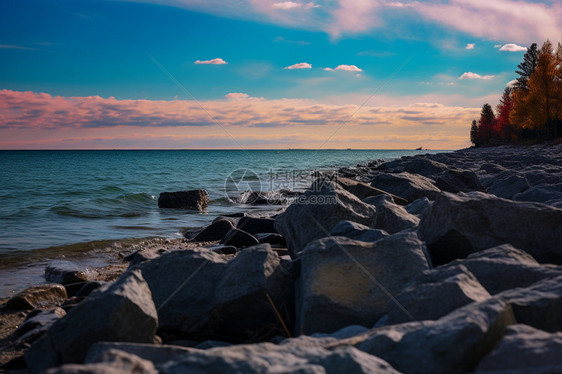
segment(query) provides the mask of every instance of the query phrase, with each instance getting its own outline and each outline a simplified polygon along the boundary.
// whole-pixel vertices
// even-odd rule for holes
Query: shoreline
[[[120,247],[114,240],[100,253],[113,255],[113,263],[87,281],[106,281],[116,279],[129,266],[140,271],[152,289],[152,296],[158,304],[158,291],[152,286],[152,265],[163,261],[173,274],[175,264],[199,256],[209,263],[207,277],[212,277],[216,267],[245,260],[251,252],[253,257],[266,255],[265,262],[280,272],[274,283],[294,284],[302,296],[287,295],[275,287],[266,292],[271,304],[261,311],[239,310],[247,300],[232,310],[239,319],[234,325],[244,324],[245,314],[258,320],[273,306],[277,313],[268,323],[280,324],[276,333],[243,338],[224,326],[215,331],[193,334],[170,322],[159,311],[158,350],[174,346],[196,347],[195,356],[209,348],[220,356],[237,350],[236,339],[247,344],[250,351],[269,341],[286,348],[299,347],[306,352],[312,345],[328,352],[342,348],[362,351],[403,372],[415,372],[409,361],[367,347],[365,342],[381,333],[399,333],[405,336],[431,334],[441,323],[452,331],[466,323],[464,313],[487,321],[497,311],[502,317],[501,334],[492,335],[498,345],[504,334],[519,336],[519,331],[510,326],[527,326],[552,332],[562,331],[562,324],[556,322],[540,323],[540,313],[530,319],[506,310],[501,302],[519,287],[543,287],[558,287],[558,275],[562,283],[562,249],[548,243],[562,233],[560,227],[548,223],[549,217],[562,217],[562,145],[536,145],[524,147],[508,146],[464,149],[452,152],[407,156],[390,161],[367,161],[351,168],[339,168],[337,182],[326,181],[335,191],[313,184],[304,197],[334,193],[343,210],[321,205],[294,204],[273,214],[258,217],[243,213],[217,221],[199,231],[225,238],[197,243],[187,239],[137,238]],[[401,261],[411,268],[401,276],[396,268],[390,278],[383,272],[377,276],[400,301],[414,321],[404,325],[404,317],[390,305],[379,306],[381,296],[364,287],[367,279],[345,276],[337,286],[308,268],[310,260],[323,265],[323,253],[332,253],[335,260],[343,247],[355,254],[365,269],[371,269],[370,259],[360,254],[371,245],[404,250]],[[433,283],[424,283],[429,274],[441,284],[456,284],[461,287],[473,287],[469,299],[446,310],[444,305],[433,305],[427,310],[418,310],[420,305],[428,305],[437,289],[426,295],[421,290]],[[432,360],[436,372],[446,372],[453,368],[471,370],[486,362],[486,356],[496,354],[492,345],[478,354],[460,349],[462,358],[477,362],[468,366],[446,355],[438,365]],[[9,331],[14,331],[28,314],[8,312],[5,307],[0,310],[0,321],[4,326],[4,334],[0,338],[0,346],[11,344]],[[528,232],[523,226],[499,227],[495,222],[522,219],[521,212],[536,220],[526,225],[539,225],[530,245]],[[367,310],[348,297],[335,292],[333,287],[350,287],[349,292],[374,303]],[[444,354],[441,338],[424,348],[426,361]],[[147,346],[150,356],[116,342],[118,349],[143,360],[158,353]],[[68,312],[79,313],[81,303],[93,302],[99,298],[86,296],[69,304]],[[296,303],[296,316],[285,318],[290,309],[277,311],[288,299]],[[14,350],[2,355],[1,365],[22,356],[22,350]],[[499,269],[508,265],[531,275],[513,277]],[[490,253],[491,259],[482,258],[488,268],[481,270],[474,264],[480,253]],[[377,260],[391,269],[394,265],[392,251]],[[301,220],[311,212],[326,229],[318,230],[311,221]],[[398,350],[404,354],[413,353],[405,338],[401,338]],[[227,345],[200,345],[222,335]],[[459,269],[453,280],[443,276],[443,269]],[[465,213],[473,208],[488,218],[473,221],[474,215]],[[453,290],[444,293],[445,300],[457,300]],[[238,232],[251,227],[254,233],[247,237]],[[304,339],[294,338],[291,330],[305,333]],[[239,277],[233,271],[221,270],[227,277]],[[59,300],[40,308],[48,309],[61,304]],[[220,234],[219,225],[227,226],[228,235]],[[318,356],[317,352],[304,354],[309,361]],[[498,271],[508,279],[497,284]],[[555,300],[562,300],[562,293],[555,289]],[[320,288],[308,288],[319,281],[324,285]],[[240,286],[247,281],[243,276],[235,283]],[[337,261],[344,264],[350,260],[344,256]],[[478,333],[474,344],[483,344]],[[208,278],[201,285],[217,282]],[[252,367],[252,358],[246,357],[246,363]],[[461,268],[450,266],[460,260]],[[453,212],[457,215],[438,222]],[[96,361],[109,368],[110,362]],[[398,205],[398,197],[408,200]],[[176,260],[170,263],[164,261],[175,256]],[[394,195],[381,195],[379,189]],[[416,313],[429,315],[416,319]],[[268,227],[275,224],[275,235]],[[345,318],[338,313],[343,306]],[[23,365],[21,359],[11,365]],[[155,359],[147,359],[162,368]]]

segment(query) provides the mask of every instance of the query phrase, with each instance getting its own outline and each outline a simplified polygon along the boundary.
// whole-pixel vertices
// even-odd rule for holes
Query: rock
[[[525,288],[518,288],[502,292],[494,296],[494,298],[508,302],[513,309],[513,312],[518,323],[523,323],[542,330],[550,332],[557,332],[562,331],[562,315],[559,310],[562,310],[562,275],[555,278],[543,280]]]
[[[438,269],[427,271],[412,281],[412,285],[402,290],[396,297],[397,303],[389,303],[386,324],[394,324],[413,321],[430,320],[436,320],[457,309],[473,302],[483,301],[490,298],[490,294],[482,286],[473,274],[468,271],[465,266],[459,265],[454,268]]]
[[[508,244],[499,246],[470,254],[466,259],[456,260],[444,266],[447,267],[455,267],[461,264],[467,267],[470,272],[474,274],[483,287],[492,295],[514,288],[527,287],[538,281],[548,278],[552,278],[562,275],[562,267],[552,266],[541,266],[527,253],[519,250]]]
[[[414,201],[406,206],[405,207],[405,208],[407,212],[420,218],[429,207],[433,204],[427,197],[423,197]]]
[[[368,242],[374,242],[387,236],[389,234],[383,230],[373,229],[361,224],[350,221],[343,220],[341,221],[333,227],[330,233],[330,236],[343,236],[351,239],[363,241]]]
[[[375,329],[363,338],[351,338],[350,343],[354,344],[357,348],[385,360],[398,370],[405,373],[461,373],[473,371],[481,359],[490,352],[503,336],[506,327],[516,322],[509,304],[492,298],[482,302],[469,304],[435,321],[428,321],[406,324],[409,329],[405,332],[401,331],[403,325],[397,325]]]
[[[393,203],[383,203],[377,207],[376,219],[374,225],[375,229],[380,229],[392,234],[415,227],[419,224],[420,219],[417,217],[407,212],[404,208]]]
[[[529,189],[524,192],[517,194],[513,196],[513,200],[520,201],[527,201],[545,203],[543,204],[551,205],[562,200],[562,191],[559,190],[550,185],[543,185],[539,186],[536,186]]]
[[[104,290],[93,295],[70,311],[65,317],[55,322],[45,335],[29,348],[25,354],[25,359],[31,373],[37,373],[51,367],[66,363],[77,363],[83,361],[91,344],[100,341],[122,341],[150,343],[154,342],[156,329],[158,321],[154,304],[148,287],[139,271],[132,271],[126,273],[114,283],[110,285]]]
[[[297,306],[297,334],[309,334],[319,332],[332,332],[349,325],[372,326],[386,310],[391,295],[396,294],[410,281],[429,267],[424,251],[423,244],[414,233],[404,233],[391,236],[372,243],[356,241],[342,237],[328,237],[310,243],[302,253],[300,278],[297,287],[298,291]]]
[[[400,197],[373,187],[365,183],[360,182],[355,180],[343,177],[337,177],[337,183],[344,189],[357,197],[361,200],[371,197],[383,195],[388,196],[394,203],[402,205],[406,205],[407,201]]]
[[[76,292],[76,296],[79,297],[84,297],[89,295],[95,290],[101,287],[107,286],[107,282],[101,281],[90,281],[92,282],[87,282]]]
[[[319,178],[313,183],[311,187],[282,213],[275,219],[275,229],[285,237],[292,258],[296,258],[299,252],[310,242],[329,235],[332,228],[341,220],[348,220],[367,225],[371,224],[376,211],[374,207],[361,201],[357,197],[341,188],[335,182]]]
[[[562,264],[562,233],[559,224],[562,220],[562,210],[534,203],[515,202],[479,192],[473,192],[466,194],[462,193],[458,195],[446,193],[441,194],[423,216],[419,228],[420,239],[426,241],[435,266],[445,264],[455,259],[463,258],[477,251],[508,243],[530,254],[539,262],[546,263]]]
[[[482,186],[477,176],[474,172],[466,170],[461,170],[449,169],[440,173],[434,177],[436,187],[443,191],[452,192],[454,193],[481,190]]]
[[[104,362],[109,352],[114,351],[118,351],[133,355],[156,364],[161,364],[175,359],[185,354],[198,351],[192,348],[188,348],[174,345],[161,345],[134,343],[110,342],[101,342],[99,343],[95,343],[91,346],[85,359],[85,362],[92,363]]]
[[[562,356],[562,332],[554,333],[549,333],[521,324],[506,327],[506,334],[494,351],[485,357],[481,361],[476,369],[475,373],[487,374],[498,373],[524,374],[531,373],[557,373],[562,372],[562,362],[560,359]]]
[[[207,191],[203,189],[196,190],[172,192],[163,192],[159,195],[158,204],[158,208],[174,208],[196,210],[202,211],[209,205],[209,195]]]
[[[248,247],[259,244],[259,241],[252,235],[240,229],[234,228],[229,230],[225,236],[220,242],[220,244],[230,245],[234,246],[238,248],[243,248]]]
[[[410,202],[418,199],[424,197],[434,200],[439,195],[440,191],[434,184],[432,180],[423,176],[406,172],[400,172],[402,173],[390,174],[382,173],[375,176],[372,180],[371,184],[373,187],[381,189],[397,195],[405,199]]]
[[[62,302],[63,300],[67,298],[67,293],[65,287],[59,284],[43,284],[45,285],[34,286],[24,290],[11,297],[7,302],[6,307],[9,309],[21,310],[19,309],[36,309]]]
[[[440,173],[449,169],[448,166],[440,162],[425,158],[422,156],[420,157],[403,157],[399,159],[387,162],[379,166],[377,169],[389,171],[393,173],[407,172],[430,178]]]
[[[155,368],[152,362],[142,359],[137,356],[133,355],[117,350],[111,350],[106,352],[99,362],[91,363],[87,363],[83,365],[72,364],[68,364],[48,370],[45,374],[76,374],[80,373],[89,374],[124,374],[128,373],[133,374],[157,374],[158,372]]]
[[[235,254],[239,251],[238,250],[235,246],[219,244],[220,245],[216,245],[207,247],[205,248],[209,250],[219,254],[230,255]]]
[[[136,251],[124,257],[124,261],[129,261],[129,267],[132,267],[146,261],[159,257],[163,253],[168,251],[164,249],[150,248],[145,248]]]
[[[318,347],[299,347],[287,345],[281,346],[268,343],[250,345],[238,345],[230,347],[222,347],[190,353],[159,367],[161,373],[203,372],[208,373],[240,373],[244,372],[257,373],[388,373],[399,373],[384,361],[351,347],[340,347],[333,350],[328,350]]]
[[[285,238],[281,235],[276,233],[258,233],[254,235],[260,244],[268,243],[272,245],[279,245],[286,246],[286,242]]]
[[[67,261],[58,261],[54,264],[46,267],[44,275],[47,282],[63,284],[63,285],[87,281],[88,280],[87,276],[85,272],[80,270],[76,265],[71,262]]]
[[[19,326],[14,333],[15,336],[20,337],[28,333],[33,330],[46,327],[51,325],[65,315],[67,313],[61,308],[58,307],[48,311],[37,310],[36,313],[30,313],[23,323]],[[47,329],[41,329],[44,331]]]
[[[390,195],[384,194],[380,194],[382,195],[372,196],[362,200],[364,203],[372,205],[376,207],[385,203],[392,203],[394,202]]]
[[[206,227],[193,237],[194,242],[200,242],[219,241],[225,237],[231,229],[235,228],[234,227],[233,223],[228,220],[224,219],[219,219],[221,220],[216,220],[208,226]]]
[[[255,235],[259,233],[276,233],[274,226],[275,219],[265,218],[243,217],[238,221],[237,228],[246,232],[252,235]]]
[[[197,249],[171,252],[147,263],[143,264],[139,267],[151,290],[156,307],[158,311],[160,331],[178,338],[186,338],[200,341],[208,339],[215,339],[241,341],[251,341],[268,337],[272,334],[284,334],[281,324],[271,305],[275,305],[281,316],[289,316],[285,324],[291,326],[293,292],[291,275],[284,270],[277,255],[273,252],[269,244],[262,244],[245,249],[229,261],[227,257],[207,250]]]
[[[525,191],[529,189],[530,187],[525,177],[517,174],[512,174],[510,171],[507,176],[502,174],[501,177],[494,178],[492,183],[487,187],[487,192],[503,198],[510,199],[516,195]]]

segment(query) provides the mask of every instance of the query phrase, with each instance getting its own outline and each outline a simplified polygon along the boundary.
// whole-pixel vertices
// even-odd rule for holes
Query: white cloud
[[[307,9],[317,8],[321,6],[311,2],[310,2],[306,4],[298,3],[290,1],[286,1],[284,2],[274,3],[272,6],[273,8],[285,10],[298,9],[298,8]]]
[[[494,48],[498,48],[502,47],[502,44],[498,44],[494,45]]]
[[[221,58],[214,58],[216,59],[206,60],[197,60],[193,63],[196,64],[209,64],[214,65],[229,64]]]
[[[336,67],[335,70],[349,71],[360,72],[363,70],[354,65],[340,65]]]
[[[500,51],[516,52],[525,51],[528,49],[525,47],[520,46],[516,44],[506,44],[502,46],[501,45]]]
[[[514,79],[514,80],[509,81],[506,85],[508,87],[513,88],[515,84],[518,81]]]
[[[249,97],[249,95],[245,93],[230,93],[224,96],[228,99],[238,100],[241,99],[248,99]]]
[[[465,49],[470,50],[475,48],[475,43],[468,43],[465,48]]]
[[[291,69],[289,70],[296,69],[308,69],[312,68],[312,65],[308,63],[304,62],[300,63],[299,63],[289,66],[288,66],[283,69]]]
[[[476,73],[470,72],[466,72],[462,74],[458,79],[479,79],[488,80],[494,78],[494,75],[485,75],[483,76]]]

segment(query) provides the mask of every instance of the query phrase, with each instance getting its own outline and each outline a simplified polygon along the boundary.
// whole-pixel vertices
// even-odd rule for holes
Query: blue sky
[[[250,147],[278,147],[275,143],[259,143],[259,139],[278,137],[278,146],[297,145],[314,147],[318,141],[318,125],[313,131],[298,124],[321,110],[328,115],[337,111],[344,119],[357,112],[348,125],[353,127],[335,148],[353,144],[365,148],[404,147],[424,141],[440,147],[457,147],[469,144],[461,139],[461,121],[468,121],[485,101],[495,104],[506,84],[516,77],[514,72],[524,53],[522,47],[550,38],[557,41],[562,31],[557,26],[562,18],[562,6],[549,1],[465,0],[410,2],[388,2],[377,0],[303,1],[244,0],[66,1],[3,0],[0,4],[0,90],[4,90],[4,123],[0,130],[11,137],[0,144],[3,148],[81,147],[114,148],[126,143],[122,130],[138,129],[136,148],[192,148],[204,138],[211,147],[231,147],[223,141],[225,126],[242,138],[250,139],[245,117],[218,126],[212,118],[239,115],[245,110],[252,112],[253,127],[276,128],[253,135]],[[94,144],[92,135],[83,131],[88,125],[71,126],[72,118],[64,120],[50,112],[41,113],[38,98],[41,93],[60,103],[69,99],[68,108],[97,95],[106,100],[95,104],[106,106],[91,111],[107,113],[107,106],[120,105],[124,117],[133,116],[139,122],[96,127],[100,135]],[[370,141],[357,139],[370,123],[389,122],[387,118],[366,118],[371,108],[387,108],[390,113],[414,104],[438,104],[447,108],[460,107],[454,125],[448,113],[448,127],[430,128],[436,139],[423,139],[429,129],[422,122],[416,131],[411,123],[369,128]],[[178,136],[178,127],[185,127],[178,142],[142,140],[147,130],[174,129],[170,136]],[[182,104],[159,114],[147,112],[144,100]],[[274,109],[302,111],[303,118],[283,119]],[[24,116],[5,103],[16,101],[30,112]],[[196,102],[200,112],[213,112],[199,118],[188,107]],[[38,130],[36,139],[23,138],[30,129]],[[437,112],[428,113],[418,110],[420,117],[439,116]],[[302,141],[286,139],[298,133],[303,133]],[[231,107],[228,113],[219,112],[225,102]],[[138,113],[132,113],[135,100],[139,106]],[[215,59],[223,64],[203,63]],[[67,109],[68,116],[80,114]]]

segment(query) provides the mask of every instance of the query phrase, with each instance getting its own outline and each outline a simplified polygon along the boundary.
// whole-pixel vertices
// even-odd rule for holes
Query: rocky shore
[[[196,232],[186,233],[186,239],[145,246],[124,256],[122,262],[94,277],[72,268],[46,268],[45,277],[49,283],[23,291],[1,304],[0,362],[3,370],[36,373],[270,373],[551,373],[562,372],[562,145],[538,145],[529,147],[506,146],[409,157],[388,162],[374,161],[332,174],[320,175],[305,193],[291,196],[291,204],[274,214],[258,216],[242,213],[216,219],[212,224]]]

